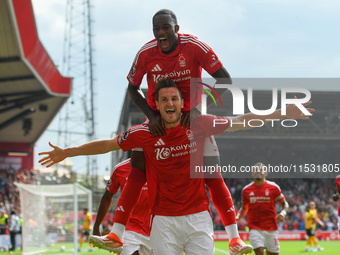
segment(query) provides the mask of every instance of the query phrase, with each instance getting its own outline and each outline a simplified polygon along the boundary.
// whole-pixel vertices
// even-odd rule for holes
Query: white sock
[[[233,238],[238,237],[239,237],[239,234],[236,222],[235,224],[230,224],[232,225],[225,226],[226,231],[229,237],[229,241],[231,241]]]
[[[112,232],[117,235],[117,237],[121,240],[123,239],[123,235],[125,231],[126,226],[122,224],[118,223],[114,223],[112,227],[111,232]]]

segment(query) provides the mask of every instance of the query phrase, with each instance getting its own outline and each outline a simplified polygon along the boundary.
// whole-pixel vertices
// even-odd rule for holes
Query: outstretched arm
[[[255,124],[255,121],[252,122],[251,120],[257,120],[258,122],[267,123],[283,119],[298,119],[307,120],[310,118],[303,113],[297,106],[293,104],[289,104],[286,108],[286,115],[281,115],[281,109],[277,110],[270,114],[266,115],[258,115],[251,113],[247,113],[243,115],[238,116],[229,118],[230,124],[226,131],[232,131],[248,129],[253,128]],[[315,109],[311,108],[306,108],[311,117]],[[310,101],[303,104],[303,106],[309,106],[312,102]],[[251,126],[248,124],[251,123]]]
[[[104,140],[98,140],[89,142],[79,146],[66,148],[62,148],[52,144],[50,141],[49,145],[54,149],[50,151],[41,152],[37,155],[48,155],[38,161],[42,165],[49,167],[63,160],[68,157],[72,157],[82,155],[86,155],[103,154],[111,151],[121,149],[117,141],[117,137],[113,137],[115,138]]]
[[[128,87],[128,91],[130,96],[132,100],[138,107],[148,118],[150,122],[149,123],[149,128],[152,135],[156,136],[160,136],[165,135],[165,132],[162,126],[162,123],[161,118],[159,113],[151,109],[151,108],[148,104],[139,86],[134,86],[136,85],[129,84]]]

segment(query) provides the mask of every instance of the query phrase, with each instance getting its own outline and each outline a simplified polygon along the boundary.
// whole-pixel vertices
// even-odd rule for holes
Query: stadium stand
[[[18,182],[35,184],[40,180],[33,171],[33,149],[35,143],[46,129],[69,96],[71,87],[71,79],[61,76],[48,54],[39,40],[35,24],[31,0],[8,0],[0,2],[0,136],[0,210],[8,214],[13,209],[20,211],[20,198],[14,182]],[[330,92],[312,91],[313,106],[317,111],[311,120],[299,123],[296,128],[286,130],[279,125],[272,129],[267,127],[225,135],[216,138],[221,152],[228,156],[222,158],[222,164],[230,164],[238,168],[242,165],[252,165],[256,162],[261,161],[274,165],[289,163],[300,165],[305,164],[333,164],[338,163],[339,140],[340,128],[338,122],[340,107],[338,103],[340,92]],[[280,230],[304,230],[303,216],[306,205],[311,200],[315,200],[320,218],[326,223],[325,230],[336,230],[336,203],[330,199],[335,190],[334,181],[331,174],[315,179],[309,174],[302,174],[293,179],[288,177],[272,179],[279,184],[289,203],[290,207],[285,223],[280,225]],[[144,116],[126,94],[117,132],[125,131],[128,127],[144,122]],[[236,208],[240,208],[241,191],[245,184],[250,182],[249,176],[238,178],[225,174],[225,180],[232,194]],[[254,91],[254,99],[257,108],[270,106],[271,91]],[[226,93],[222,98],[223,108],[213,107],[211,113],[219,115],[227,113],[221,110],[232,109],[230,93]],[[214,219],[214,226],[216,230],[223,229],[222,223],[214,207],[210,208]],[[120,150],[117,154],[117,163],[130,156]],[[111,218],[107,217],[104,229],[109,230],[112,224]],[[238,223],[241,230],[246,230],[246,222],[244,218]],[[322,83],[325,79],[316,82]]]
[[[0,210],[9,214],[13,208],[20,214],[20,199],[14,182],[35,183],[35,175],[32,171],[33,165],[34,146],[36,142],[46,129],[70,95],[72,78],[63,77],[59,72],[38,38],[31,0],[8,0],[0,2],[0,118]]]

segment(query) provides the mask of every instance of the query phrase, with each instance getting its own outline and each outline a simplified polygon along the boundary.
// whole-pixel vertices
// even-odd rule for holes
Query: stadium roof
[[[32,146],[39,138],[68,98],[70,94],[72,79],[61,75],[41,43],[38,37],[31,0],[5,0],[0,2],[0,146],[0,151],[6,150],[10,150],[10,145],[14,143],[24,143]]]

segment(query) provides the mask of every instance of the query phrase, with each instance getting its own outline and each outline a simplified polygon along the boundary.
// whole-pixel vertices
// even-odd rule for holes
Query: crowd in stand
[[[8,214],[12,211],[16,211],[20,215],[20,198],[18,189],[14,183],[16,182],[21,183],[32,184],[36,184],[35,175],[32,171],[26,170],[17,170],[11,169],[6,171],[4,170],[0,170],[0,210]]]
[[[16,235],[21,232],[21,221],[19,216],[21,212],[20,207],[20,198],[18,189],[15,183],[35,184],[35,176],[32,171],[22,170],[18,170],[11,169],[9,170],[0,170],[0,238],[0,249],[5,250],[9,249],[11,253],[17,248],[16,241]],[[1,238],[6,235],[10,237],[10,242],[5,239]]]
[[[279,224],[279,230],[305,230],[305,219],[304,221],[306,207],[310,201],[315,201],[319,217],[326,225],[322,228],[319,224],[318,229],[332,231],[337,229],[337,203],[332,200],[332,196],[335,192],[335,184],[333,179],[273,179],[272,181],[276,182],[281,188],[282,192],[285,196],[290,206],[284,223]],[[225,181],[231,192],[236,211],[240,208],[242,203],[241,199],[241,195],[243,187],[253,181],[250,179],[226,179]],[[212,208],[212,212],[214,221],[215,230],[224,230],[224,228],[216,210]],[[240,230],[246,230],[247,228],[246,217],[241,219],[238,223]],[[281,210],[279,203],[276,203],[277,211]]]

